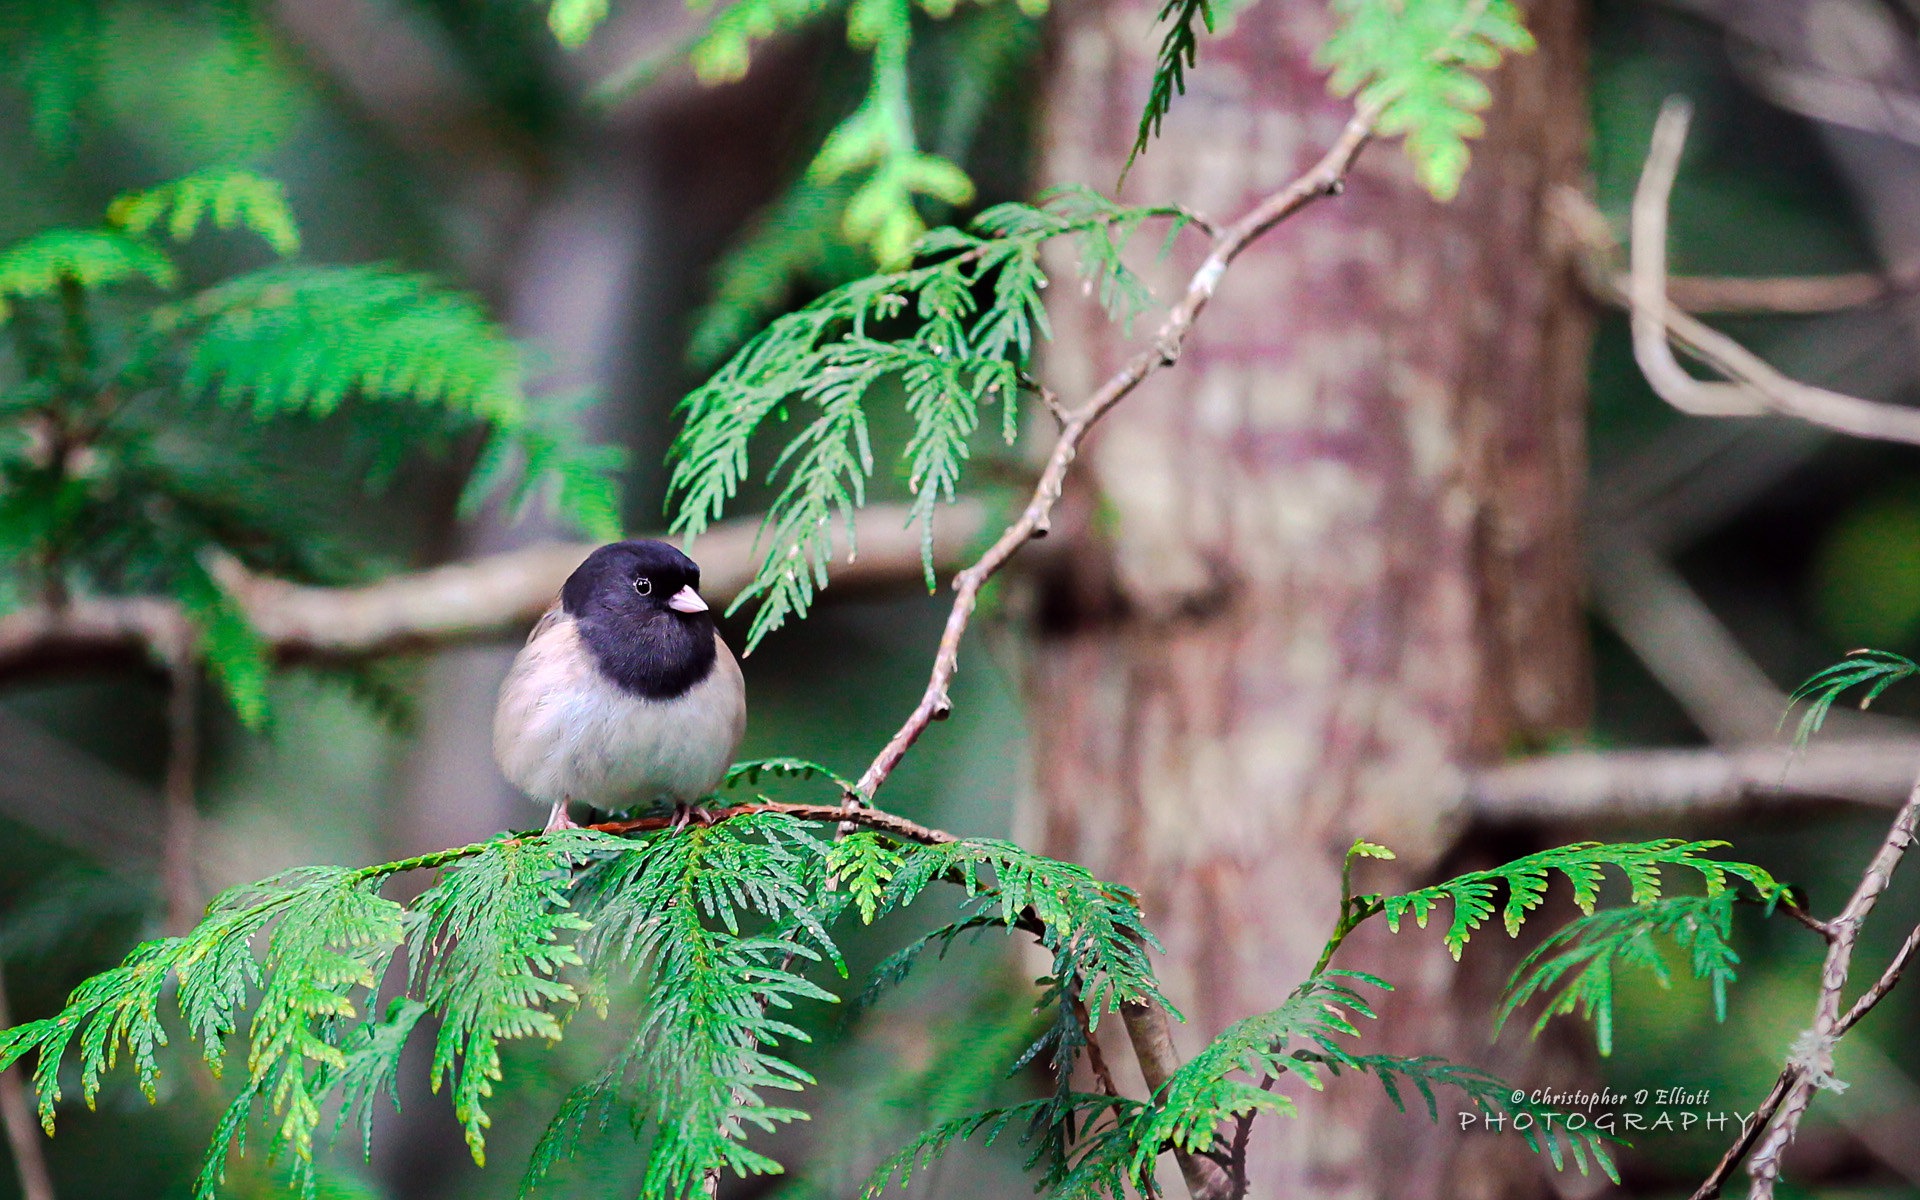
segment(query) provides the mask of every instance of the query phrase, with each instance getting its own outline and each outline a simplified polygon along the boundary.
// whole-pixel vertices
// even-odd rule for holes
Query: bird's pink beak
[[[669,598],[667,606],[674,611],[691,614],[708,611],[708,606],[691,585],[687,585],[680,589]]]

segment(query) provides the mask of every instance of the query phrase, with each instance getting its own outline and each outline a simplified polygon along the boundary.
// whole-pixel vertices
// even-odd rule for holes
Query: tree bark
[[[1070,542],[1031,576],[1035,643],[1030,672],[1037,797],[1023,819],[1047,850],[1138,888],[1168,950],[1161,974],[1190,1021],[1178,1034],[1185,1054],[1235,1019],[1276,1006],[1310,968],[1335,919],[1342,852],[1359,835],[1391,845],[1400,861],[1364,867],[1364,890],[1402,889],[1473,853],[1458,844],[1462,768],[1581,724],[1589,704],[1577,512],[1584,473],[1585,359],[1591,323],[1545,217],[1551,188],[1581,182],[1585,142],[1583,29],[1573,0],[1539,0],[1526,13],[1540,49],[1503,65],[1490,81],[1497,97],[1461,196],[1439,205],[1418,188],[1395,143],[1369,149],[1346,193],[1273,234],[1236,266],[1182,359],[1114,412],[1084,456],[1056,532]],[[1323,152],[1348,112],[1311,62],[1331,23],[1322,3],[1261,0],[1203,47],[1186,95],[1127,181],[1134,202],[1180,201],[1218,219],[1232,218]],[[1517,1195],[1541,1191],[1541,1173],[1514,1139],[1465,1136],[1392,1111],[1375,1085],[1347,1079],[1301,1101],[1301,1118],[1256,1129],[1250,1162],[1254,1196]],[[1154,4],[1113,0],[1063,11],[1046,102],[1044,181],[1110,185],[1120,172],[1152,66]],[[1379,932],[1353,942],[1340,960],[1388,975],[1398,987],[1366,1034],[1372,1049],[1499,1065],[1488,1052],[1487,952],[1454,969],[1434,934]],[[1059,297],[1048,377],[1063,397],[1080,396],[1126,354],[1124,335],[1078,297]]]

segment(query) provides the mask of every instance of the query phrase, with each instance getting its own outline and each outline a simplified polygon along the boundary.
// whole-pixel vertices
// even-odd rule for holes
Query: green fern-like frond
[[[976,912],[990,913],[1010,929],[1026,919],[1040,923],[1042,945],[1055,953],[1053,983],[1070,984],[1096,1026],[1102,1015],[1126,1003],[1151,1001],[1166,1004],[1145,953],[1159,945],[1145,925],[1133,892],[1121,885],[1103,882],[1081,866],[1036,854],[1013,843],[992,839],[963,839],[912,849],[889,880],[882,912],[910,903],[935,881],[954,882],[963,888]]]
[[[912,849],[895,869],[879,908],[881,914],[910,903],[937,880],[959,885],[967,895],[962,925],[981,918],[1034,931],[1052,959],[1038,1006],[1053,1013],[1049,1026],[1016,1063],[1016,1067],[1044,1058],[1056,1081],[1056,1092],[1046,1113],[1042,1146],[1057,1174],[1070,1162],[1072,1118],[1071,1081],[1078,1059],[1103,1017],[1127,1003],[1155,1002],[1177,1013],[1161,993],[1147,958],[1148,947],[1158,948],[1129,889],[1099,880],[1083,867],[1037,855],[1012,843],[988,839],[967,839]],[[892,968],[902,975],[909,963]]]
[[[830,768],[813,761],[794,757],[775,757],[734,763],[729,769],[721,785],[724,790],[745,784],[751,786],[758,785],[763,777],[770,776],[797,779],[822,779],[834,784],[838,791],[845,793],[853,790],[853,783],[835,772]]]
[[[1186,71],[1196,65],[1198,54],[1198,25],[1210,32],[1214,30],[1215,18],[1211,0],[1165,0],[1157,18],[1157,23],[1166,24],[1148,96],[1126,164],[1128,169],[1159,134],[1163,120],[1170,111],[1175,95],[1184,95],[1186,88]]]
[[[1446,201],[1456,194],[1470,158],[1466,140],[1479,135],[1484,127],[1479,113],[1491,103],[1492,93],[1476,72],[1491,70],[1508,53],[1529,51],[1535,46],[1512,0],[1427,0],[1411,4],[1390,0],[1333,0],[1341,24],[1319,51],[1318,60],[1331,71],[1329,87],[1337,96],[1356,94],[1359,104],[1378,108],[1377,130],[1385,136],[1401,135],[1420,182],[1434,197]]]
[[[1733,878],[1744,881],[1768,897],[1779,893],[1781,887],[1764,869],[1750,864],[1709,858],[1704,852],[1724,846],[1725,842],[1660,839],[1648,842],[1611,844],[1584,842],[1543,851],[1488,870],[1472,872],[1414,892],[1366,900],[1378,904],[1394,931],[1408,915],[1423,929],[1433,908],[1444,900],[1452,905],[1452,917],[1444,941],[1457,960],[1471,936],[1494,913],[1501,891],[1507,895],[1499,911],[1508,934],[1516,936],[1528,913],[1544,901],[1551,871],[1560,873],[1572,887],[1574,901],[1583,913],[1592,913],[1607,867],[1619,870],[1630,884],[1632,904],[1646,905],[1662,895],[1662,868],[1678,868],[1698,874],[1709,896],[1719,895]]]
[[[1510,1124],[1534,1153],[1547,1155],[1555,1170],[1565,1170],[1569,1158],[1583,1176],[1595,1166],[1618,1187],[1621,1182],[1607,1145],[1613,1139],[1590,1128],[1568,1129],[1564,1119],[1527,1100],[1523,1091],[1490,1073],[1433,1056],[1341,1055],[1324,1060],[1332,1075],[1349,1068],[1376,1077],[1398,1111],[1407,1112],[1402,1087],[1411,1085],[1424,1104],[1429,1119],[1437,1123],[1441,1118],[1435,1089],[1444,1087],[1461,1093],[1489,1128],[1504,1128]]]
[[[340,1044],[344,1063],[336,1068],[341,1101],[335,1127],[335,1136],[351,1123],[357,1127],[363,1157],[371,1158],[374,1115],[380,1093],[384,1091],[398,1112],[400,1088],[399,1074],[404,1048],[420,1018],[428,1013],[428,1006],[408,996],[393,997],[385,1014],[379,1020],[360,1025]]]
[[[170,289],[178,285],[179,269],[163,252],[143,240],[110,230],[76,230],[52,229],[0,251],[0,323],[10,320],[20,299],[56,297],[64,286],[89,291],[133,280],[144,280],[157,288]]]
[[[1794,744],[1801,748],[1821,729],[1832,705],[1843,692],[1862,684],[1868,685],[1858,703],[1863,711],[1888,688],[1920,671],[1920,665],[1903,656],[1887,651],[1861,649],[1850,652],[1847,658],[1814,674],[1791,693],[1787,712],[1780,718],[1783,725],[1793,706],[1803,701],[1809,702],[1795,733]]]
[[[782,485],[762,527],[762,566],[733,605],[757,605],[749,631],[748,648],[789,619],[803,616],[826,581],[839,537],[852,546],[852,514],[863,502],[876,459],[865,406],[883,381],[899,385],[914,429],[902,454],[930,579],[933,514],[939,503],[953,498],[985,405],[1001,406],[1001,435],[1010,440],[1017,430],[1017,397],[1035,346],[1046,334],[1039,249],[1054,237],[1080,240],[1088,283],[1119,311],[1131,312],[1145,291],[1119,257],[1126,238],[1149,217],[1185,219],[1170,209],[1124,209],[1077,190],[1056,195],[1042,207],[1004,204],[980,215],[969,232],[944,228],[920,240],[923,265],[857,280],[770,324],[680,404],[685,425],[673,448],[673,530],[691,539],[719,518],[747,480],[752,439],[771,421],[796,412],[811,414],[775,461],[772,477]]]
[[[780,1172],[780,1164],[745,1143],[749,1134],[805,1117],[800,1110],[768,1102],[768,1091],[797,1091],[814,1081],[811,1076],[775,1052],[780,1042],[808,1040],[783,1014],[800,1001],[834,1002],[835,997],[799,974],[791,964],[838,956],[821,922],[807,907],[821,888],[825,844],[794,822],[772,814],[759,814],[643,843],[590,869],[577,887],[577,904],[594,926],[580,944],[587,961],[602,971],[617,963],[647,970],[645,1017],[620,1066],[630,1063],[639,1114],[652,1130],[653,1141],[641,1193],[648,1200],[697,1196],[709,1171],[751,1175]]]
[[[835,844],[828,852],[827,869],[834,882],[843,887],[857,908],[864,924],[872,924],[887,893],[889,882],[904,863],[904,857],[893,841],[869,831],[856,831]]]
[[[268,648],[237,603],[199,561],[184,564],[173,585],[174,596],[200,633],[200,650],[215,679],[244,726],[256,730],[265,727],[268,717],[268,685],[272,671]]]
[[[315,1139],[336,1099],[335,1133],[357,1121],[364,1145],[378,1092],[393,1092],[401,1054],[420,1017],[432,1011],[441,1017],[434,1074],[452,1076],[455,1105],[478,1155],[486,1118],[479,1105],[500,1070],[496,1043],[506,1038],[560,1034],[556,1013],[573,1006],[574,992],[551,976],[576,956],[558,937],[582,928],[562,896],[567,866],[623,853],[628,843],[593,831],[569,831],[532,841],[508,838],[367,868],[307,867],[221,894],[190,933],[137,946],[122,965],[83,981],[58,1015],[0,1032],[0,1064],[37,1054],[34,1078],[42,1121],[50,1132],[62,1093],[61,1062],[77,1044],[82,1098],[92,1106],[108,1073],[125,1057],[148,1100],[157,1100],[171,1009],[217,1075],[222,1071],[228,1039],[245,1028],[245,1071],[217,1126],[194,1190],[198,1200],[217,1195],[231,1155],[244,1152],[249,1129],[265,1126],[264,1157],[283,1166],[302,1195],[313,1195]],[[461,863],[411,910],[378,894],[382,881],[399,872]],[[369,1010],[392,961],[411,933],[414,956],[409,995],[395,998],[379,1018]]]
[[[473,298],[440,288],[429,278],[378,267],[283,266],[250,273],[206,291],[179,308],[161,313],[162,328],[186,340],[185,390],[248,406],[264,415],[300,410],[324,416],[353,393],[379,400],[402,400],[458,411],[483,420],[518,425],[525,408],[518,350]]]
[[[1169,1145],[1194,1153],[1212,1150],[1220,1124],[1249,1113],[1272,1112],[1291,1116],[1295,1106],[1290,1098],[1234,1076],[1243,1073],[1256,1080],[1296,1070],[1314,1088],[1321,1086],[1312,1061],[1294,1058],[1292,1051],[1296,1042],[1335,1060],[1349,1057],[1336,1038],[1359,1035],[1353,1019],[1374,1016],[1368,1004],[1345,980],[1349,979],[1385,987],[1378,979],[1333,970],[1314,977],[1299,986],[1279,1008],[1236,1022],[1180,1067],[1156,1095],[1135,1133],[1134,1174],[1149,1170],[1154,1159]]]
[[[958,1144],[978,1139],[981,1145],[991,1146],[1010,1129],[1019,1129],[1022,1144],[1033,1142],[1039,1124],[1046,1120],[1055,1102],[1051,1100],[1035,1100],[1013,1105],[982,1110],[936,1123],[878,1166],[870,1176],[862,1194],[865,1200],[874,1200],[896,1185],[905,1190],[915,1172],[924,1169]],[[1104,1095],[1073,1093],[1068,1104],[1075,1117],[1089,1123],[1107,1113],[1113,1113],[1124,1125],[1143,1107],[1136,1101]],[[1029,1159],[1029,1167],[1038,1159]]]
[[[1648,970],[1664,988],[1672,979],[1657,942],[1668,938],[1685,953],[1692,976],[1710,984],[1716,1019],[1725,1021],[1727,985],[1735,981],[1739,957],[1731,945],[1731,921],[1738,895],[1731,887],[1711,895],[1667,897],[1641,905],[1605,909],[1576,920],[1546,940],[1522,961],[1510,981],[1497,1017],[1500,1025],[1537,995],[1548,998],[1531,1031],[1537,1036],[1552,1018],[1577,1011],[1593,1025],[1600,1054],[1609,1056],[1613,1047],[1613,1013],[1616,970],[1623,965]]]
[[[192,174],[151,189],[124,193],[111,202],[107,211],[108,223],[136,237],[144,236],[164,221],[167,233],[175,242],[188,240],[207,220],[219,229],[244,228],[260,236],[276,253],[287,257],[299,252],[300,231],[280,182],[242,169],[213,169]]]
[[[434,1090],[448,1080],[454,1109],[476,1163],[485,1164],[484,1135],[490,1121],[482,1105],[501,1076],[500,1041],[532,1037],[560,1039],[563,1014],[579,1001],[575,988],[556,978],[562,968],[583,962],[564,935],[588,928],[588,923],[571,911],[566,893],[571,871],[588,848],[565,836],[506,840],[496,850],[454,866],[415,903],[407,919],[413,974],[410,988],[441,1021],[430,1071]]]
[[[402,941],[401,906],[374,893],[375,882],[338,867],[304,873],[281,906],[259,968],[260,992],[248,1030],[247,1077],[216,1132],[199,1177],[196,1196],[209,1200],[217,1193],[229,1154],[243,1149],[246,1126],[257,1116],[267,1125],[266,1157],[285,1164],[303,1195],[313,1194],[313,1144],[329,1094],[349,1066],[338,1039],[370,1001],[392,956]],[[211,1011],[231,1012],[243,994],[237,986],[219,995]],[[191,969],[198,964],[185,964],[181,972],[181,1007],[187,1008]]]

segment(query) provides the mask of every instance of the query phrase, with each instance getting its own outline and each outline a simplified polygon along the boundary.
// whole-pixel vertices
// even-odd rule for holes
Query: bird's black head
[[[561,592],[562,610],[577,622],[581,636],[603,674],[625,690],[648,699],[672,699],[708,677],[716,657],[713,616],[698,594],[699,566],[671,544],[653,540],[633,540],[603,546],[592,553],[568,579]]]

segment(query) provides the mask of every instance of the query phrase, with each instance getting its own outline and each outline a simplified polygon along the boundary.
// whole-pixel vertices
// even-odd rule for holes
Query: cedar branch
[[[869,803],[932,721],[945,719],[951,712],[949,687],[958,667],[960,645],[984,585],[1029,541],[1046,535],[1069,470],[1092,426],[1154,373],[1177,362],[1194,323],[1211,300],[1230,263],[1266,232],[1318,199],[1339,194],[1356,157],[1372,136],[1376,110],[1364,105],[1353,114],[1330,149],[1311,168],[1215,235],[1210,253],[1190,279],[1182,299],[1172,309],[1153,340],[1077,407],[1055,409],[1061,428],[1027,506],[979,559],[956,575],[952,584],[955,595],[925,692],[908,719],[880,751],[847,798],[849,807]]]

